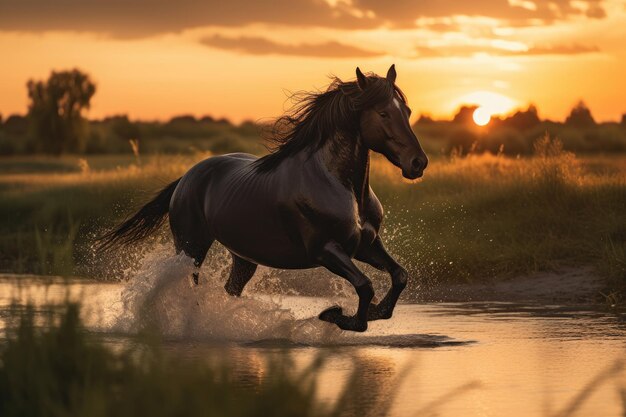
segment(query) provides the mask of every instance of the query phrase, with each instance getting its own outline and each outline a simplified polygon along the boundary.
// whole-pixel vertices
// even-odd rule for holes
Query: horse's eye
[[[385,112],[379,112],[379,115],[383,118],[387,118],[388,116],[389,115]]]

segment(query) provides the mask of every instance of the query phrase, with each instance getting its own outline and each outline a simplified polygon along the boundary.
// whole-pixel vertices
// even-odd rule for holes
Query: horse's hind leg
[[[198,249],[196,253],[190,256],[194,259],[194,267],[197,269],[192,273],[192,277],[195,285],[199,285],[199,274],[200,268],[206,257],[208,251],[214,240],[211,240],[208,245],[204,245],[199,249]]]
[[[175,237],[176,249],[177,253],[183,252],[194,260],[194,265],[196,269],[192,274],[192,278],[196,286],[199,282],[199,270],[206,257],[208,251],[214,241],[214,239],[207,236],[202,237],[196,236],[195,239],[187,239],[181,241]]]
[[[227,293],[233,296],[240,296],[245,286],[253,276],[257,268],[257,264],[248,261],[231,252],[233,261],[231,271],[228,279],[224,287]]]

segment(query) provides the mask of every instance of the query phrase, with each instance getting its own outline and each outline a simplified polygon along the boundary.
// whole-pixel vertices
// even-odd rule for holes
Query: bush
[[[493,130],[481,143],[481,149],[489,151],[494,154],[501,151],[510,155],[527,154],[530,150],[530,142],[527,142],[521,133],[515,129],[502,127]]]
[[[472,131],[468,129],[464,128],[455,128],[450,134],[447,139],[447,143],[446,152],[448,153],[454,151],[456,151],[462,154],[468,153],[474,147],[478,140],[478,136]]]
[[[0,156],[8,156],[13,155],[17,153],[17,147],[14,140],[9,139],[8,137],[4,135],[0,131]]]

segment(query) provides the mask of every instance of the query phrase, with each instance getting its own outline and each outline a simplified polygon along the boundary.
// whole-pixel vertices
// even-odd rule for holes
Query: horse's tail
[[[169,210],[170,201],[177,186],[181,179],[181,177],[165,187],[150,201],[141,208],[138,212],[115,228],[97,239],[100,242],[99,249],[105,250],[117,245],[125,245],[139,241],[147,237],[153,233],[162,225]]]

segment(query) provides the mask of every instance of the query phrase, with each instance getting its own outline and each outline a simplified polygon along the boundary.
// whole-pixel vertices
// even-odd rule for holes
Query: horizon
[[[177,118],[191,117],[198,122],[209,117],[214,122],[220,122],[224,121],[233,125],[241,125],[247,123],[261,124],[266,123],[273,123],[280,115],[274,118],[248,119],[234,120],[224,116],[220,117],[208,113],[202,114],[180,113],[175,113],[170,116],[162,118],[140,118],[132,117],[125,113],[118,113],[114,114],[110,114],[99,117],[91,117],[87,115],[86,119],[91,122],[100,122],[119,117],[127,117],[130,122],[137,123],[167,123]],[[462,103],[450,114],[439,117],[435,117],[428,113],[413,113],[410,119],[412,125],[417,124],[421,118],[429,119],[433,122],[453,122],[454,117],[458,115],[463,108],[473,108],[472,112],[483,110],[485,106],[482,106],[477,103]],[[503,121],[511,117],[518,112],[527,112],[531,107],[535,107],[540,121],[544,122],[562,124],[566,123],[566,116],[561,120],[542,116],[541,109],[539,109],[532,103],[526,106],[512,108],[508,113],[498,113],[488,114],[488,121],[484,124],[476,124],[481,127],[492,121],[497,120]],[[27,117],[29,112],[25,111],[21,113],[10,113],[4,114],[0,111],[0,122],[4,122],[10,117],[16,116],[21,117]],[[620,124],[621,120],[598,120],[594,114],[593,109],[589,109],[597,124],[614,123]],[[586,105],[583,99],[578,102]],[[573,105],[570,110],[574,108],[578,103]],[[476,122],[474,115],[474,122]]]
[[[618,122],[626,111],[624,69],[626,61],[626,4],[621,0],[556,1],[484,0],[470,4],[454,1],[425,5],[403,2],[386,6],[365,0],[297,0],[277,8],[269,3],[240,0],[226,5],[219,2],[198,3],[188,0],[176,7],[154,0],[151,8],[140,2],[114,3],[110,6],[66,0],[61,7],[49,7],[40,0],[17,4],[0,0],[0,43],[6,64],[0,72],[4,80],[0,102],[0,112],[4,117],[27,112],[26,81],[46,79],[51,71],[78,68],[90,74],[98,88],[86,117],[96,119],[123,114],[134,120],[166,120],[181,114],[226,118],[234,122],[272,120],[290,107],[285,92],[322,89],[329,83],[328,74],[354,80],[356,67],[381,75],[394,62],[398,71],[397,83],[406,93],[414,113],[413,122],[422,114],[438,119],[450,119],[461,105],[480,105],[491,115],[505,115],[534,103],[542,119],[562,121],[577,102],[584,101],[598,122]]]

